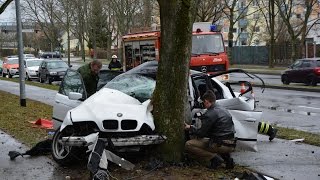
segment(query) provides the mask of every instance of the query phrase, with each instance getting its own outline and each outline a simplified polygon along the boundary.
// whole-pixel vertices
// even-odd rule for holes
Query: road
[[[259,74],[255,74],[264,80],[265,84],[280,85],[282,84],[280,75],[273,75]],[[235,81],[246,81],[253,82],[255,84],[261,84],[261,81],[258,79],[257,78],[253,79],[249,78],[247,75],[240,73],[233,73],[231,74],[230,75],[230,80]]]
[[[297,129],[300,130],[320,134],[320,123],[319,119],[320,113],[320,93],[311,92],[307,92],[287,90],[271,89],[266,89],[263,94],[258,90],[254,91],[258,101],[259,101],[257,110],[263,110],[263,119],[272,123],[278,124],[280,126]]]

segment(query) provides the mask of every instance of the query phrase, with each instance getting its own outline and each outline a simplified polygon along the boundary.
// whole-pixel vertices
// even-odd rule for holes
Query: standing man
[[[85,87],[87,94],[88,98],[89,97],[94,94],[97,90],[97,85],[99,80],[99,76],[98,75],[102,67],[102,63],[98,60],[94,60],[88,64],[86,64],[79,68],[78,71],[81,75],[84,82]]]
[[[122,66],[120,62],[118,60],[116,55],[113,55],[110,63],[109,64],[108,68],[111,70],[117,71],[121,70]]]
[[[204,159],[210,161],[209,168],[214,169],[218,168],[224,161],[227,169],[231,169],[235,166],[233,160],[230,156],[230,153],[234,151],[236,145],[236,141],[234,137],[235,132],[234,125],[231,114],[225,109],[220,107],[215,106],[216,99],[215,94],[211,91],[207,91],[203,96],[204,107],[208,110],[200,117],[201,121],[201,128],[197,129],[191,125],[185,124],[185,129],[191,131],[189,132],[197,137],[197,138],[187,141],[185,145],[186,151],[191,154]]]

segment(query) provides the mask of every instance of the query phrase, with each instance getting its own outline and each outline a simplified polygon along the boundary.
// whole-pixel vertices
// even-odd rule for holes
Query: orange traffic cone
[[[245,92],[246,90],[244,83],[241,83],[241,87],[240,92],[241,94]]]

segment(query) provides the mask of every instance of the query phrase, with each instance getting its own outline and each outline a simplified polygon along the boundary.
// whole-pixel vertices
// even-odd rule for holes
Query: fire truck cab
[[[224,71],[228,70],[229,66],[229,62],[224,44],[223,37],[221,32],[217,31],[216,25],[213,25],[209,22],[201,22],[193,24],[192,41],[192,51],[190,63],[190,69],[196,70],[205,73],[212,74],[216,72]],[[160,31],[151,31],[147,32],[143,32],[130,34],[123,36],[124,54],[124,70],[128,70],[140,64],[148,61],[159,60],[159,54],[161,38],[160,37]],[[224,76],[224,80],[228,80],[228,76]]]

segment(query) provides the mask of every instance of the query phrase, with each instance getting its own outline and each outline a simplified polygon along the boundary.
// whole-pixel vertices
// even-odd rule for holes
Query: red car
[[[2,73],[2,77],[5,77],[7,74],[9,78],[12,78],[12,76],[17,75],[19,75],[19,59],[15,57],[11,58],[5,57],[7,58],[4,58],[3,64],[2,69],[3,67]]]
[[[319,57],[317,58],[313,58],[299,59],[297,60],[284,71],[281,75],[281,79],[282,83],[287,85],[291,83],[304,83],[308,85],[316,86],[320,81],[320,59]]]

